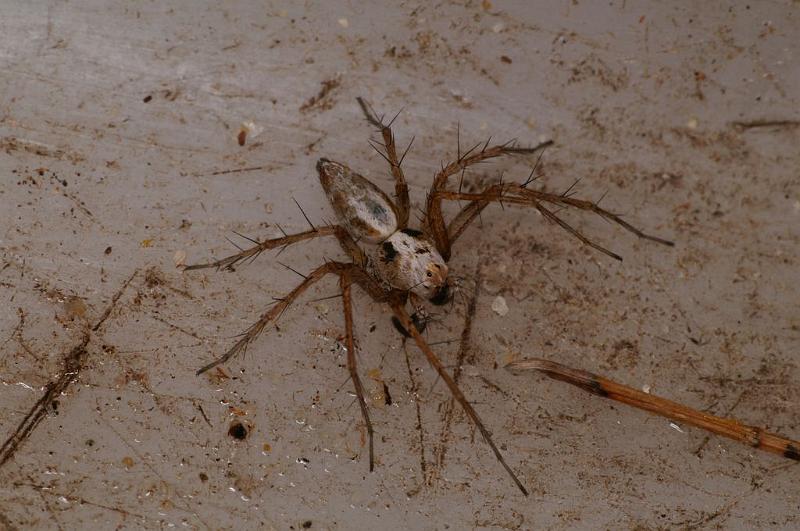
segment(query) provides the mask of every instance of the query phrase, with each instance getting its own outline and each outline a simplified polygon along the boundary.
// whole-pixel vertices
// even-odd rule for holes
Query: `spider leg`
[[[494,455],[522,493],[527,496],[528,492],[506,461],[494,442],[490,433],[481,420],[474,408],[466,398],[454,380],[448,373],[442,363],[413,324],[404,308],[404,304],[393,301],[390,305],[395,315],[406,330],[410,332],[418,347],[425,355],[431,365],[437,372],[439,376],[446,383],[454,398],[458,401],[480,432],[484,439],[493,451]]]
[[[791,440],[765,431],[760,428],[743,424],[734,419],[714,416],[666,399],[658,397],[618,383],[598,375],[543,359],[532,358],[514,362],[506,366],[512,370],[538,370],[551,378],[569,383],[590,393],[617,401],[654,414],[701,428],[716,434],[724,436],[758,449],[782,455],[789,459],[800,460],[800,441]]]
[[[571,226],[545,205],[548,204],[593,212],[598,215],[617,224],[638,237],[673,247],[673,242],[645,233],[616,215],[589,201],[575,198],[565,194],[556,194],[528,189],[523,185],[508,183],[491,185],[481,193],[469,193],[441,191],[436,194],[440,199],[451,200],[466,200],[471,201],[453,219],[447,229],[450,245],[462,234],[467,227],[490,202],[497,202],[533,206],[548,220],[555,223],[587,245],[617,260],[623,260],[619,255],[593,242]]]
[[[352,308],[351,291],[351,279],[349,273],[345,272],[340,274],[340,282],[342,293],[345,322],[347,357],[347,364],[350,376],[355,388],[356,395],[367,430],[369,442],[369,466],[371,472],[374,468],[374,432],[365,398],[364,388],[358,373],[354,340]]]
[[[442,211],[441,201],[446,198],[440,194],[445,190],[448,178],[463,171],[470,166],[489,159],[505,155],[522,154],[531,154],[552,144],[552,141],[546,141],[534,147],[528,148],[517,147],[513,142],[488,147],[489,140],[477,151],[481,144],[477,144],[470,149],[459,155],[458,159],[445,166],[437,173],[427,199],[424,224],[434,241],[439,252],[446,261],[450,259],[451,244]]]
[[[448,240],[451,247],[469,225],[482,211],[491,202],[486,200],[474,200],[467,204],[451,221],[447,227]]]
[[[277,238],[261,241],[249,239],[256,244],[240,252],[213,262],[189,265],[184,267],[184,271],[212,268],[231,271],[238,265],[248,260],[254,260],[264,251],[280,247],[284,248],[289,245],[302,241],[324,236],[335,235],[339,241],[341,246],[356,263],[360,264],[364,262],[364,254],[349,234],[343,227],[336,225],[327,225],[299,233],[287,235]]]
[[[368,123],[377,128],[382,135],[384,152],[380,151],[375,145],[371,143],[372,147],[388,162],[392,174],[395,180],[395,195],[397,204],[399,229],[406,228],[408,224],[410,208],[408,188],[401,166],[404,159],[413,142],[413,138],[401,157],[397,155],[396,146],[391,126],[396,116],[387,125],[378,117],[371,105],[362,98],[358,96],[357,101],[365,116]]]
[[[292,302],[312,285],[323,278],[327,273],[341,273],[354,265],[335,262],[326,262],[304,278],[304,280],[287,295],[279,299],[266,311],[260,317],[257,321],[241,334],[241,338],[227,351],[220,357],[198,370],[197,374],[199,375],[217,366],[226,362],[238,354],[244,352],[251,342],[257,338],[267,325],[275,321],[289,307]]]

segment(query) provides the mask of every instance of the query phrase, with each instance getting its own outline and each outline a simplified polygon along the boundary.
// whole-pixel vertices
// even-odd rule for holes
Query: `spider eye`
[[[431,272],[429,270],[426,275],[428,276],[426,277],[431,277],[433,276]]]

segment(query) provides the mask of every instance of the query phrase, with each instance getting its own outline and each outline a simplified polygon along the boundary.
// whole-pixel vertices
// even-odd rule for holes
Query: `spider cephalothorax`
[[[301,294],[328,274],[338,275],[343,303],[347,364],[368,434],[370,471],[374,465],[374,437],[365,395],[356,364],[351,295],[352,283],[358,284],[373,300],[391,306],[398,330],[412,338],[478,429],[498,460],[524,495],[527,490],[507,463],[477,413],[421,334],[429,319],[421,304],[423,299],[441,305],[451,299],[451,287],[458,284],[450,278],[446,263],[451,256],[452,246],[485,207],[496,202],[535,208],[545,219],[561,227],[584,243],[613,258],[621,259],[618,255],[590,240],[558,216],[556,210],[569,208],[592,212],[619,225],[640,237],[668,245],[673,243],[646,234],[593,202],[576,198],[567,193],[556,194],[529,188],[537,166],[524,183],[502,183],[491,185],[479,193],[465,193],[448,190],[448,179],[483,161],[500,156],[532,154],[550,143],[523,149],[512,143],[491,146],[480,143],[463,152],[459,144],[457,159],[437,171],[427,198],[422,221],[424,232],[408,227],[410,206],[408,189],[401,166],[405,153],[398,158],[390,123],[386,125],[360,97],[359,103],[369,123],[377,128],[383,138],[382,149],[372,145],[388,163],[395,182],[395,201],[376,186],[344,164],[321,158],[317,165],[320,181],[338,220],[338,224],[315,227],[309,220],[310,230],[261,241],[252,240],[255,246],[215,262],[188,266],[185,270],[208,268],[229,269],[268,250],[323,236],[335,236],[350,261],[327,261],[304,277],[303,281],[283,298],[277,299],[225,354],[199,370],[198,374],[223,363],[240,353]],[[800,444],[737,423],[729,419],[721,419],[623,387],[601,377],[543,360],[532,360],[527,364],[517,364],[516,368],[532,368],[591,392],[689,422],[730,437],[796,459],[800,458]],[[464,205],[449,223],[444,221],[442,201],[464,201]],[[409,301],[415,309],[411,317],[405,309]],[[370,245],[366,252],[358,243]]]
[[[341,223],[355,240],[376,244],[368,255],[366,269],[373,278],[388,288],[411,292],[441,305],[442,293],[446,299],[448,292],[448,267],[432,241],[422,231],[400,227],[396,207],[389,197],[375,185],[343,164],[323,158],[316,163],[320,181],[329,201]]]

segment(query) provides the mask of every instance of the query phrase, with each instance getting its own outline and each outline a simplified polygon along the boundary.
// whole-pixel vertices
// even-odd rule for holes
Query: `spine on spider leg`
[[[734,419],[719,417],[702,412],[684,405],[631,388],[590,372],[565,366],[548,360],[532,358],[515,362],[508,365],[509,369],[537,370],[554,379],[566,382],[593,394],[614,400],[651,413],[701,428],[716,434],[724,436],[762,450],[782,455],[789,459],[800,460],[800,442],[785,438],[765,431],[759,428],[743,424]]]

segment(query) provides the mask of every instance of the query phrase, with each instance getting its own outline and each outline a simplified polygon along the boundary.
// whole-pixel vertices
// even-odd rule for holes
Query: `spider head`
[[[433,304],[440,305],[444,304],[449,301],[448,268],[444,261],[438,252],[433,251],[428,257],[429,260],[424,269],[424,275],[417,289],[412,289],[418,294],[430,300]]]
[[[449,298],[448,275],[448,267],[433,243],[422,232],[411,229],[403,229],[396,232],[376,247],[373,264],[378,276],[395,288],[410,291],[423,298],[428,299],[435,303],[439,301],[447,302]]]

